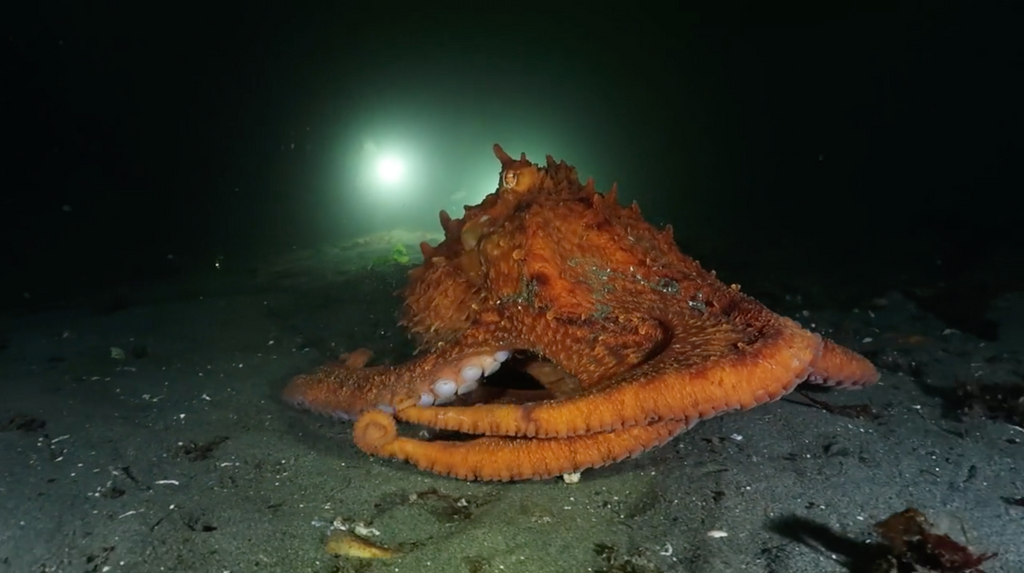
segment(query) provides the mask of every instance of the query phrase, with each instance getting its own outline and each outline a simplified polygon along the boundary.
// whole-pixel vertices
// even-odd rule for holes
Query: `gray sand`
[[[285,381],[346,350],[369,345],[383,362],[401,361],[412,350],[395,320],[404,268],[361,264],[349,274],[302,281],[302,275],[227,271],[187,282],[151,286],[103,308],[85,304],[0,321],[0,423],[9,426],[0,435],[0,572],[377,572],[848,572],[841,551],[871,537],[871,524],[908,507],[919,508],[943,531],[981,551],[1000,553],[982,567],[986,572],[1024,572],[1024,509],[1004,500],[1023,497],[1024,429],[978,416],[961,421],[943,414],[943,399],[921,383],[949,388],[957,378],[1021,383],[1024,298],[1008,296],[996,305],[1005,336],[993,344],[953,331],[896,293],[868,308],[805,312],[798,306],[776,309],[873,357],[884,370],[882,382],[866,390],[813,392],[810,397],[836,405],[869,404],[878,419],[847,417],[811,406],[799,395],[743,413],[728,414],[700,424],[664,447],[607,468],[585,471],[576,485],[557,479],[509,484],[468,483],[424,473],[405,463],[368,458],[351,444],[351,425],[294,411],[276,398]],[[395,559],[364,561],[327,555],[322,544],[333,523],[357,527],[375,542],[402,551]],[[308,256],[309,266],[334,264]],[[815,534],[830,531],[834,545]]]

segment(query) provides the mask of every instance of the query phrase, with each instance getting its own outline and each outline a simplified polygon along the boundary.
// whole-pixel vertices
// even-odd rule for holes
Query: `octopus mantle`
[[[659,230],[644,221],[635,203],[629,208],[618,205],[615,186],[606,195],[596,192],[592,179],[581,185],[574,168],[548,157],[544,167],[512,157],[494,145],[501,167],[498,189],[456,220],[441,212],[445,238],[437,247],[421,244],[425,263],[411,271],[404,292],[403,323],[420,345],[413,360],[396,366],[366,366],[372,354],[363,348],[290,382],[282,394],[288,403],[326,415],[355,420],[354,439],[359,448],[372,455],[406,460],[425,470],[468,480],[514,480],[550,477],[613,463],[661,445],[697,422],[731,410],[744,410],[780,398],[802,382],[855,388],[877,381],[878,373],[867,359],[773,312],[732,285],[724,284],[676,247],[670,226]],[[422,440],[400,435],[395,420],[479,436],[470,440]],[[485,383],[498,368],[522,370],[536,380],[538,390],[510,390]]]

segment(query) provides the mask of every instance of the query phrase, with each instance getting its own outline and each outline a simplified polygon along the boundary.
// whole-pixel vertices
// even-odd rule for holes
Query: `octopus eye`
[[[501,178],[503,188],[509,188],[514,187],[517,181],[518,177],[518,172],[510,170],[503,171]]]

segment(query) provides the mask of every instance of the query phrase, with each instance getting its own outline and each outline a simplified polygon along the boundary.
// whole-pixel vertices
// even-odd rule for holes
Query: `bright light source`
[[[405,170],[403,163],[394,157],[383,157],[377,161],[377,173],[379,177],[384,183],[391,184],[399,182],[403,177]]]

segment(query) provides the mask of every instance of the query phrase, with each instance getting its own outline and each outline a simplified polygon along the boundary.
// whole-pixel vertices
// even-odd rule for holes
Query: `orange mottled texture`
[[[544,167],[509,156],[497,144],[494,151],[501,164],[498,189],[456,220],[441,212],[445,239],[436,246],[422,245],[424,263],[410,272],[402,321],[419,343],[421,351],[411,362],[393,367],[364,367],[370,355],[355,352],[345,364],[327,365],[311,375],[297,377],[284,392],[288,401],[316,411],[360,417],[353,431],[357,445],[369,454],[406,460],[423,469],[463,479],[508,480],[545,478],[614,462],[660,445],[699,421],[729,410],[746,409],[783,397],[802,381],[856,388],[877,381],[878,373],[866,359],[776,314],[731,285],[726,285],[676,248],[671,228],[657,229],[644,221],[637,206],[619,206],[614,186],[608,194],[597,193],[591,180],[582,185],[573,167],[548,157]],[[463,406],[418,406],[415,401],[445,368],[504,349],[515,350],[550,391],[546,399],[515,403],[500,401]],[[395,417],[403,421],[487,437],[453,442],[417,440],[398,436]]]

